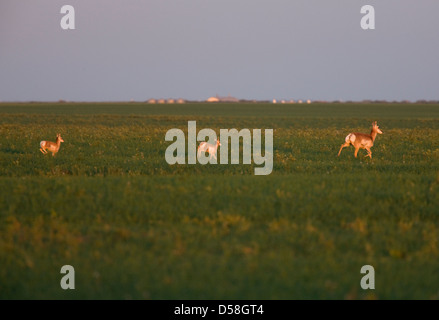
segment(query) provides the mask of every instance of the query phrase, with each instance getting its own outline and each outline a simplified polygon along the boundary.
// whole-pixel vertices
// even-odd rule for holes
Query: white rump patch
[[[355,142],[356,138],[355,134],[351,133],[350,134],[346,136],[345,141],[353,144]]]

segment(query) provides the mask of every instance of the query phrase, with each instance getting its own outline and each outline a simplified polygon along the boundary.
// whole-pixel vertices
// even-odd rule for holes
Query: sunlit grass
[[[204,104],[174,106],[160,110],[141,104],[81,105],[31,104],[27,105],[0,105],[0,298],[121,299],[438,299],[439,235],[439,106],[435,105],[371,105],[371,115],[359,104],[360,115],[350,117],[348,105],[293,106],[288,110],[266,104],[224,105],[223,115],[218,104],[214,109]],[[211,128],[218,132],[222,128],[274,128],[274,169],[270,176],[254,176],[254,165],[167,165],[164,155],[169,142],[164,141],[165,132],[173,127],[187,130],[187,120],[197,120],[197,129]],[[353,148],[346,148],[338,158],[338,149],[350,131],[369,132],[371,120],[377,120],[384,134],[378,136],[372,151],[374,159],[353,156]],[[74,265],[76,272],[76,290],[68,292],[60,288],[60,267],[66,264]],[[39,152],[40,140],[53,140],[59,131],[65,140],[56,158]],[[373,292],[362,290],[360,268],[366,264],[374,265],[376,272],[376,288]]]

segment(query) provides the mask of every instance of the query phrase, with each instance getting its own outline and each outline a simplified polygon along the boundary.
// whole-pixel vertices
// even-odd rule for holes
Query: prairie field
[[[178,105],[152,105],[144,103],[0,103],[0,299],[278,299],[439,299],[439,104],[363,103],[270,104],[266,103],[189,103]],[[266,176],[254,176],[255,164],[219,165],[169,165],[165,160],[165,150],[172,143],[164,140],[168,129],[179,128],[186,132],[190,120],[197,121],[197,129],[210,128],[219,133],[220,129],[274,129],[273,172]],[[365,149],[355,159],[352,145],[336,155],[349,132],[370,133],[371,123],[376,120],[384,133],[375,139],[372,159],[365,158]],[[60,286],[62,265],[72,265],[75,270],[75,290],[63,290]],[[40,140],[54,141],[58,132],[64,139],[57,156],[39,152]],[[360,285],[363,265],[372,265],[375,271],[375,290],[363,290]]]

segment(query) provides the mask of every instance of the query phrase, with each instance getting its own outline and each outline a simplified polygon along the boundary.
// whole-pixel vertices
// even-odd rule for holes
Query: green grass
[[[309,105],[235,104],[218,104],[150,105],[138,103],[59,103],[2,104],[0,109],[0,299],[439,299],[439,104],[313,104]],[[254,165],[167,165],[164,155],[169,142],[164,141],[166,131],[172,128],[187,130],[188,120],[197,120],[197,129],[211,128],[218,132],[222,128],[274,128],[274,169],[270,176],[254,176]],[[346,148],[338,158],[338,149],[350,131],[369,132],[372,120],[377,120],[384,134],[378,136],[372,151],[374,159],[353,157],[353,148]],[[40,140],[53,140],[59,131],[65,140],[56,158],[39,152]],[[74,266],[76,273],[76,290],[60,289],[61,267],[67,264]],[[362,290],[360,268],[367,264],[374,266],[376,290]]]

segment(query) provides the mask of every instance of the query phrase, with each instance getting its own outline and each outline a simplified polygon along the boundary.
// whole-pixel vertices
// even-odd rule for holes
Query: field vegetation
[[[344,103],[298,105],[276,105],[263,103],[158,105],[139,103],[2,103],[0,107],[0,299],[439,299],[439,104],[366,104]],[[223,128],[274,129],[274,170],[269,176],[254,176],[254,165],[170,165],[165,161],[166,131],[176,127],[186,131],[188,120],[197,120],[197,129],[210,128],[218,132]],[[345,148],[338,158],[337,153],[347,134],[353,131],[368,133],[375,119],[384,133],[378,136],[372,149],[373,159],[365,158],[365,149],[355,159],[353,147]],[[62,265],[73,265],[76,275],[75,290],[61,290],[60,284]],[[44,155],[39,151],[40,140],[54,141],[58,132],[65,140],[56,156]],[[360,286],[362,265],[372,265],[375,269],[375,290],[363,290]]]

